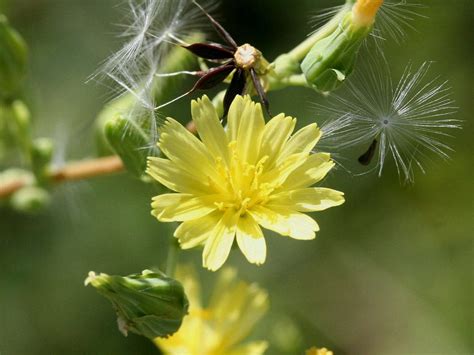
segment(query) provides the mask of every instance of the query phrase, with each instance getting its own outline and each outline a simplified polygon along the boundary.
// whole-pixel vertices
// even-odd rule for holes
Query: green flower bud
[[[119,329],[126,337],[129,331],[152,339],[159,337],[167,337],[173,334],[180,328],[183,318],[188,313],[188,301],[181,284],[177,281],[167,277],[163,273],[146,270],[140,274],[136,274],[125,277],[103,274],[97,275],[91,271],[85,282],[86,286],[90,284],[101,294],[111,301],[118,317]]]
[[[32,145],[31,151],[31,155],[32,169],[39,183],[46,183],[48,179],[48,175],[51,162],[53,156],[54,146],[52,140],[48,138],[39,138],[34,141]]]
[[[31,140],[31,136],[30,113],[26,105],[21,100],[16,100],[0,106],[0,139],[4,145],[9,150],[14,147],[20,147],[24,155],[28,156],[30,150]]]
[[[327,36],[316,42],[301,64],[301,68],[306,78],[307,82],[317,90],[323,92],[329,92],[335,90],[353,71],[358,52],[363,41],[372,30],[376,14],[383,2],[382,0],[348,0],[342,11],[346,12],[338,26],[333,28],[331,33]]]
[[[151,155],[158,155],[158,148],[154,146],[149,147],[151,139],[149,135],[134,121],[118,116],[116,118],[108,122],[105,126],[105,135],[110,145],[123,162],[128,171],[140,178],[144,178],[147,165],[147,157]]]
[[[337,27],[331,35],[316,43],[301,64],[301,68],[308,82],[317,90],[323,92],[329,92],[335,90],[353,71],[358,51],[363,41],[370,32],[372,27],[364,27],[354,26],[352,20],[352,13],[348,13],[345,17],[340,26]]]
[[[29,214],[35,214],[40,212],[44,210],[51,202],[51,198],[49,193],[44,189],[39,187],[33,186],[26,186],[17,191],[11,196],[10,200],[10,204],[13,209],[19,212]]]
[[[8,20],[4,15],[0,15],[0,97],[9,98],[15,95],[21,86],[26,75],[27,69],[27,62],[28,52],[27,45],[17,31],[16,31],[8,24]]]

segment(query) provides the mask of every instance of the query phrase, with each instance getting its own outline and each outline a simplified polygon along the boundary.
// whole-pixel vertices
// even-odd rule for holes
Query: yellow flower
[[[357,0],[357,1],[353,8],[354,23],[355,23],[361,26],[369,26],[373,25],[376,16],[380,8],[383,4],[384,0]]]
[[[239,343],[248,336],[254,326],[266,312],[269,306],[267,293],[254,284],[248,284],[236,279],[236,273],[234,269],[225,269],[220,273],[218,281],[214,288],[209,306],[204,308],[201,303],[199,284],[194,274],[193,268],[178,268],[177,277],[183,284],[190,303],[189,314],[184,318],[183,323],[179,331],[167,339],[161,338],[156,338],[155,343],[165,354],[172,355],[259,355],[264,353],[268,345],[265,341],[257,341],[244,344]]]
[[[167,119],[161,131],[159,146],[161,150],[169,159],[149,158],[147,173],[176,193],[164,194],[154,198],[152,204],[152,214],[162,222],[184,222],[174,231],[183,249],[204,245],[203,266],[214,271],[220,268],[227,258],[235,240],[250,263],[263,264],[266,258],[266,244],[261,227],[295,239],[306,240],[314,239],[319,226],[313,219],[302,212],[320,211],[344,203],[343,193],[331,189],[309,187],[324,178],[334,165],[327,153],[310,154],[322,134],[315,124],[308,125],[292,135],[297,119],[280,114],[265,124],[261,107],[248,97],[236,97],[229,110],[227,130],[221,125],[217,112],[209,99],[205,96],[200,100],[192,102],[192,114],[200,139],[190,133],[179,123],[171,118]]]
[[[333,355],[333,352],[325,348],[319,349],[315,347],[312,347],[312,348],[306,351],[306,355]]]

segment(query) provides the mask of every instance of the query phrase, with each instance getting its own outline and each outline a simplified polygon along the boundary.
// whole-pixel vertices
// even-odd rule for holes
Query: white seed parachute
[[[157,88],[155,84],[158,74],[171,49],[178,44],[182,44],[184,39],[208,26],[205,16],[192,0],[130,0],[125,20],[120,25],[122,32],[119,37],[125,39],[125,43],[105,61],[91,78],[107,85],[112,91],[112,101],[127,95],[134,104],[126,103],[127,110],[120,113],[134,126],[146,131],[150,138],[149,147],[143,147],[145,150],[155,146],[158,139],[158,125],[161,119],[157,110],[159,104],[156,99]],[[216,2],[208,1],[203,4],[208,10],[212,10]]]
[[[398,83],[394,85],[387,62],[371,63],[368,70],[360,70],[354,73],[341,92],[328,98],[324,105],[316,104],[317,114],[328,119],[322,127],[324,133],[320,146],[329,151],[338,153],[370,148],[367,154],[372,153],[377,160],[375,168],[380,176],[389,156],[394,161],[401,179],[410,183],[414,181],[414,169],[418,168],[425,173],[423,165],[433,154],[447,160],[452,149],[445,141],[450,136],[449,132],[460,127],[460,121],[453,118],[457,110],[448,82],[439,78],[429,79],[428,75],[431,63],[425,62],[416,71],[410,63]]]

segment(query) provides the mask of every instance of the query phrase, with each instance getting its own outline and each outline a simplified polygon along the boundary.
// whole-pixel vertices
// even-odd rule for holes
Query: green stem
[[[294,60],[299,62],[302,61],[312,48],[315,43],[328,36],[335,30],[341,21],[344,16],[351,10],[351,5],[347,2],[336,15],[326,24],[316,31],[309,37],[289,52],[286,54]]]
[[[316,43],[331,35],[340,25],[345,16],[352,10],[353,0],[347,0],[345,5],[343,5],[337,14],[327,23],[316,31],[310,36],[290,51],[279,56],[269,65],[273,69],[267,74],[268,83],[267,91],[283,89],[292,86],[307,87],[309,86],[304,76],[302,76],[301,63],[312,49]]]
[[[169,240],[168,249],[167,261],[166,266],[166,273],[168,277],[173,277],[175,273],[176,268],[178,259],[178,256],[180,249],[178,241],[174,236],[171,236]]]

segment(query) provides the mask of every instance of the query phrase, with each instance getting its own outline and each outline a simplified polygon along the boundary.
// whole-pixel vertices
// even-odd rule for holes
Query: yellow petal
[[[274,205],[283,206],[301,212],[308,212],[321,211],[333,207],[341,205],[345,202],[344,195],[342,192],[326,188],[305,188],[296,190],[288,191],[277,194],[271,197],[269,205]]]
[[[201,300],[201,289],[198,277],[195,268],[190,264],[181,264],[177,266],[176,271],[174,277],[181,282],[186,293],[189,303],[189,311],[191,312],[202,307]]]
[[[148,164],[147,173],[152,177],[165,186],[173,191],[190,194],[204,194],[210,192],[210,188],[206,181],[200,180],[186,170],[182,169],[181,167],[170,160],[161,158],[149,157],[148,160]]]
[[[296,124],[296,119],[290,117],[286,117],[283,113],[271,119],[266,125],[264,129],[261,146],[260,155],[260,159],[267,155],[268,158],[265,164],[266,169],[269,170],[273,167],[276,160],[284,145],[292,134]]]
[[[212,271],[218,270],[225,262],[229,255],[235,236],[235,232],[237,219],[238,215],[230,208],[224,215],[214,228],[205,245],[203,253],[203,266]]]
[[[239,247],[249,262],[255,264],[260,265],[264,263],[266,259],[266,243],[262,232],[259,226],[249,214],[247,214],[239,218],[236,231],[236,238]]]
[[[240,124],[240,119],[246,106],[250,103],[251,100],[249,96],[242,97],[240,95],[235,98],[230,107],[228,115],[228,129],[227,133],[229,142],[237,140]]]
[[[225,309],[228,307],[226,300],[233,295],[235,298],[235,294],[229,292],[239,281],[237,277],[237,269],[230,267],[224,267],[218,274],[217,280],[215,282],[209,303],[208,307],[214,311],[214,318],[221,320],[224,320],[228,314],[228,310]]]
[[[255,284],[249,285],[241,281],[236,278],[236,273],[234,269],[225,268],[222,272],[219,273],[219,278],[213,291],[209,309],[212,309],[214,329],[218,329],[221,336],[219,347],[216,349],[215,354],[227,354],[231,348],[232,348],[250,334],[255,325],[267,311],[269,306],[268,294]]]
[[[282,186],[282,190],[290,190],[308,187],[322,180],[334,166],[334,162],[330,160],[330,155],[326,153],[316,153],[309,156],[304,163],[294,170],[288,177]]]
[[[231,106],[229,112],[229,128],[232,139],[236,141],[237,152],[241,160],[252,165],[256,164],[258,157],[259,150],[265,124],[262,109],[260,104],[252,102],[249,98],[245,98],[242,103],[239,98],[236,104]]]
[[[203,96],[203,98],[196,101],[192,101],[191,107],[193,120],[196,124],[197,129],[200,138],[213,157],[222,157],[227,163],[229,160],[229,154],[227,137],[214,106],[207,96]]]
[[[171,160],[182,168],[203,181],[207,180],[208,176],[219,181],[219,177],[214,167],[215,161],[206,148],[203,143],[192,134],[178,122],[171,118],[167,119],[161,130],[160,139],[158,145],[163,153]]]
[[[265,341],[256,341],[254,342],[248,343],[237,347],[228,352],[227,355],[263,355],[267,349],[269,344]]]
[[[281,160],[277,166],[271,170],[263,174],[260,179],[260,183],[266,183],[270,184],[274,186],[279,186],[283,184],[287,179],[289,175],[303,163],[307,160],[307,153],[301,154],[294,154],[286,158]]]
[[[183,222],[176,230],[174,234],[175,237],[178,238],[180,245],[182,249],[189,249],[198,246],[202,244],[208,239],[216,225],[222,217],[223,213],[219,211],[215,211],[203,217]]]
[[[188,200],[194,197],[192,194],[177,194],[173,193],[171,194],[166,194],[157,196],[152,199],[152,215],[159,219],[159,217],[165,209],[174,205],[179,204],[183,201]]]
[[[285,145],[280,155],[279,159],[276,164],[278,164],[280,160],[283,160],[289,156],[296,153],[304,153],[309,154],[319,140],[321,136],[321,132],[317,125],[313,123],[301,129],[292,136]]]
[[[167,222],[178,221],[178,222],[190,220],[202,217],[212,212],[217,208],[213,202],[216,200],[215,196],[207,196],[195,197],[195,195],[174,193],[175,194],[164,194],[153,198],[152,207],[152,214],[158,219],[163,222]]]
[[[271,230],[284,236],[288,236],[295,239],[304,240],[310,240],[315,238],[315,232],[319,231],[319,226],[312,218],[302,213],[279,206],[269,206],[265,207],[259,206],[250,211],[251,215],[255,218],[256,221],[266,229]]]

